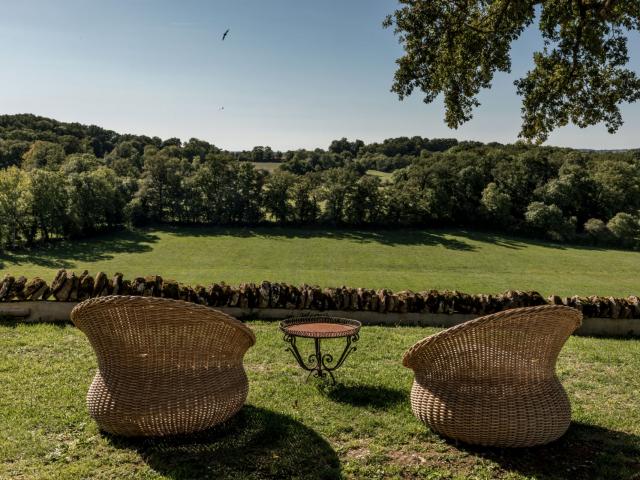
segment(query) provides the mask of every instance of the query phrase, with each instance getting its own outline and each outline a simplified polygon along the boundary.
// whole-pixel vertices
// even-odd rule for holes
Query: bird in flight
[[[231,29],[227,29],[223,34],[222,39],[222,41],[224,41],[228,34],[230,30]]]

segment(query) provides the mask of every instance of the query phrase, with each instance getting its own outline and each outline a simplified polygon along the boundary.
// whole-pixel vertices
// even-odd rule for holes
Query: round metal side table
[[[334,385],[336,381],[333,372],[341,366],[349,355],[356,350],[355,344],[359,339],[359,331],[362,324],[356,320],[320,315],[287,318],[280,323],[280,328],[284,335],[283,340],[289,344],[286,350],[292,353],[300,367],[309,372],[307,379],[312,375],[322,379],[328,375]],[[335,362],[332,354],[321,352],[321,339],[346,338],[346,344],[342,353]],[[314,340],[315,352],[309,356],[306,363],[302,357],[296,344],[296,338],[309,338]]]

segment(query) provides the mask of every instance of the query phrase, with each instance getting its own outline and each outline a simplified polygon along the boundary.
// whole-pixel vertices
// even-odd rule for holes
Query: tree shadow
[[[339,403],[343,403],[358,407],[370,407],[376,409],[386,409],[401,403],[408,401],[408,393],[397,389],[393,389],[372,385],[348,385],[338,384],[324,389],[324,394],[331,400]]]
[[[605,250],[604,247],[580,244],[561,244],[529,238],[479,230],[449,229],[439,228],[427,229],[395,228],[349,228],[328,227],[323,225],[291,227],[261,225],[254,227],[244,227],[161,225],[148,230],[131,230],[125,229],[93,237],[68,241],[55,241],[37,247],[10,252],[0,252],[0,269],[27,264],[48,268],[76,268],[77,263],[109,260],[122,253],[142,253],[151,251],[159,238],[154,232],[158,232],[181,237],[203,237],[230,236],[236,238],[295,239],[315,239],[319,238],[378,244],[388,246],[440,246],[448,250],[471,252],[478,251],[478,247],[473,243],[486,243],[514,250],[524,249],[532,245],[561,250],[569,248],[588,251]]]
[[[479,228],[471,231],[463,229],[459,230],[452,230],[451,233],[470,240],[486,243],[510,249],[522,249],[531,246],[537,246],[545,248],[564,251],[568,249],[588,251],[616,251],[635,252],[635,250],[614,245],[595,245],[574,240],[563,243],[559,243],[555,241],[542,239],[517,233],[505,233],[489,231]]]
[[[331,479],[340,478],[340,463],[337,455],[327,441],[314,431],[291,417],[269,410],[247,405],[234,417],[224,424],[205,431],[187,435],[151,438],[123,438],[106,434],[116,448],[125,448],[137,450],[144,462],[155,471],[172,479],[202,478],[221,479],[274,478]]]
[[[565,435],[558,440],[543,446],[519,449],[503,449],[464,445],[448,440],[449,443],[455,443],[457,448],[498,463],[505,470],[514,471],[531,478],[552,480],[569,479],[573,480],[592,479],[625,479],[640,478],[640,436],[611,430],[601,427],[573,422]]]
[[[261,225],[254,227],[214,226],[190,226],[160,226],[159,230],[178,236],[189,236],[202,237],[223,235],[241,238],[259,237],[270,238],[303,239],[323,238],[340,240],[344,239],[364,243],[376,243],[389,246],[406,245],[441,246],[449,250],[468,251],[478,251],[477,246],[464,240],[494,245],[511,250],[520,250],[532,246],[537,246],[558,250],[575,249],[589,251],[617,250],[630,251],[614,247],[605,247],[580,243],[560,243],[522,235],[485,230],[481,228],[471,230],[451,227],[418,228],[338,227],[324,225],[296,226]]]
[[[412,229],[358,229],[321,226],[288,227],[274,226],[244,227],[190,227],[166,227],[162,230],[177,236],[191,236],[202,237],[223,235],[241,238],[255,237],[297,239],[312,239],[319,238],[341,240],[347,240],[363,243],[376,243],[389,246],[408,245],[439,245],[451,250],[468,251],[475,251],[476,247],[466,242],[448,237],[449,231]]]
[[[121,253],[144,253],[152,250],[151,244],[160,240],[157,235],[138,230],[122,230],[97,237],[87,238],[70,241],[56,241],[27,250],[0,253],[0,269],[7,268],[8,265],[19,266],[26,264],[33,264],[48,268],[75,268],[77,262],[90,262],[108,260]]]
[[[451,233],[464,238],[478,242],[486,243],[508,249],[515,250],[520,250],[534,244],[549,246],[549,244],[538,241],[528,238],[519,238],[498,233],[480,230],[472,231],[462,229],[460,230],[451,231]]]

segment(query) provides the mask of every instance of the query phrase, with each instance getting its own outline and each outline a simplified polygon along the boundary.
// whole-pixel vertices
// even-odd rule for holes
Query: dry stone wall
[[[79,275],[60,269],[51,284],[38,277],[30,279],[6,275],[0,282],[0,302],[56,300],[62,302],[75,302],[94,297],[110,295],[136,295],[179,299],[213,307],[274,308],[309,310],[342,310],[404,313],[463,314],[484,315],[512,308],[549,304],[566,305],[579,309],[586,317],[619,319],[640,318],[640,299],[633,295],[625,298],[590,296],[561,297],[554,295],[545,299],[538,292],[510,290],[500,294],[468,294],[455,291],[442,291],[432,290],[417,292],[407,290],[396,292],[386,289],[377,290],[347,287],[325,288],[305,284],[297,285],[264,281],[260,284],[243,283],[238,286],[231,286],[224,283],[214,283],[207,286],[190,286],[155,275],[126,279],[120,272],[110,277],[101,272],[92,277],[86,270]]]

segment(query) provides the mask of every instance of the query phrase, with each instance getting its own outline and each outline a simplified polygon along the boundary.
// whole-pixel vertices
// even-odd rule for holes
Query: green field
[[[282,164],[283,163],[277,162],[248,162],[251,163],[256,169],[260,169],[265,170],[271,173],[279,169]]]
[[[64,324],[0,324],[0,478],[5,479],[235,479],[409,479],[602,479],[631,480],[640,467],[640,376],[640,342],[635,340],[571,337],[560,356],[557,370],[573,404],[573,423],[565,437],[545,447],[512,450],[471,447],[446,440],[432,433],[411,414],[409,396],[413,373],[399,363],[405,349],[437,329],[413,327],[363,327],[357,350],[336,373],[339,383],[336,387],[323,387],[315,381],[304,382],[305,375],[286,350],[276,323],[250,322],[249,326],[256,332],[257,342],[244,359],[251,386],[247,405],[226,425],[204,433],[171,439],[129,440],[102,434],[86,412],[85,396],[97,365],[87,338],[77,329]]]
[[[383,184],[388,183],[390,183],[392,178],[393,174],[388,172],[384,172],[376,170],[368,170],[367,169],[366,174],[371,176],[378,177],[381,181]]]
[[[58,268],[124,273],[128,277],[156,274],[190,284],[257,282],[264,280],[336,286],[422,290],[429,289],[456,289],[470,293],[497,293],[508,289],[537,290],[543,294],[574,295],[627,295],[640,293],[640,252],[582,247],[538,242],[497,235],[460,231],[419,231],[415,230],[373,231],[266,228],[168,228],[159,230],[125,231],[87,240],[61,243],[25,252],[0,254],[0,274],[41,276],[50,282]]]

